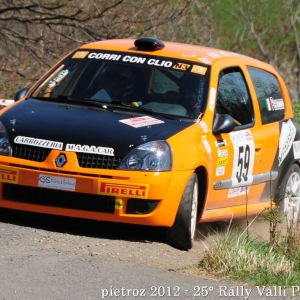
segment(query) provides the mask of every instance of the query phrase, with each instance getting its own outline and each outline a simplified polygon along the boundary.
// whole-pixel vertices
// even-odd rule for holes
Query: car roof
[[[185,59],[190,61],[194,61],[199,63],[199,58],[205,59],[210,62],[206,63],[209,65],[218,60],[228,58],[238,58],[266,67],[270,67],[271,65],[248,56],[229,51],[203,46],[173,42],[162,41],[165,46],[163,49],[155,50],[142,50],[137,48],[134,43],[136,39],[109,39],[111,40],[106,40],[94,42],[87,44],[82,45],[79,49],[112,50],[124,52],[144,54],[153,54],[156,56],[162,56],[175,58],[180,59]],[[203,60],[200,61],[203,63]]]

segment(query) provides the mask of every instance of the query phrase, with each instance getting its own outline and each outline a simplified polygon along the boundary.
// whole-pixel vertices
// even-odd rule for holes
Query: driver
[[[110,101],[111,100],[119,100],[129,102],[131,97],[133,96],[134,88],[134,84],[133,75],[131,70],[122,65],[109,65],[101,72],[98,78],[98,85],[99,91],[90,98],[93,99],[97,99]]]
[[[187,112],[187,116],[193,117],[197,117],[197,115],[201,108],[202,103],[200,89],[200,77],[195,75],[185,74],[180,78],[179,85],[179,89],[178,93],[174,91],[169,91],[164,94],[164,98],[166,102],[173,103],[181,105],[186,108]]]

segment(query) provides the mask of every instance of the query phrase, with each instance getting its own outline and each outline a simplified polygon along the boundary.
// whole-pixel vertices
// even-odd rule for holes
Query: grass
[[[299,285],[300,279],[300,254],[294,258],[288,254],[284,255],[273,250],[267,241],[263,241],[256,237],[248,234],[242,234],[235,230],[230,229],[225,235],[218,235],[213,246],[205,254],[199,265],[199,267],[208,273],[219,278],[235,281],[244,282],[255,285],[264,286],[269,286],[273,285],[290,287]]]
[[[296,101],[292,102],[293,109],[296,122],[298,123],[296,124],[300,124],[300,101]]]
[[[217,237],[211,247],[206,247],[206,251],[203,258],[199,264],[200,269],[213,276],[223,279],[235,281],[244,282],[258,286],[276,286],[287,287],[299,286],[300,278],[300,219],[287,222],[286,215],[282,211],[280,204],[284,197],[281,199],[272,201],[271,206],[263,210],[255,219],[268,222],[269,226],[269,241],[264,240],[250,232],[251,222],[242,233],[237,227],[233,228],[231,222],[226,232],[222,234],[217,233]],[[293,198],[293,195],[288,196]]]

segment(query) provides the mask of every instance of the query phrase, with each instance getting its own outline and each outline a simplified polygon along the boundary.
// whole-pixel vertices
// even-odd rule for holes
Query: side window
[[[248,70],[252,79],[255,89],[258,100],[263,124],[275,122],[284,119],[284,103],[279,85],[277,80],[275,76],[263,70],[252,67],[248,67]]]
[[[222,71],[219,75],[219,82],[218,87],[216,108],[216,112],[220,114],[227,114],[233,117],[237,126],[251,124],[253,121],[253,111],[252,104],[248,89],[242,71],[238,68],[229,68]]]

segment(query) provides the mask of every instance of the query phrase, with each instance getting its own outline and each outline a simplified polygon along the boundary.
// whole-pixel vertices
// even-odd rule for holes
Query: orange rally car
[[[283,208],[290,220],[299,217],[300,189],[299,185],[300,133],[294,118],[288,91],[281,77],[272,66],[249,57],[234,53],[211,48],[177,43],[165,42],[155,38],[141,38],[134,40],[108,40],[83,45],[65,57],[50,69],[30,90],[23,88],[15,96],[16,103],[0,111],[0,210],[12,209],[99,220],[165,227],[167,243],[175,247],[186,250],[192,248],[197,222],[207,222],[242,217],[255,214],[270,205],[270,200],[284,196]]]

